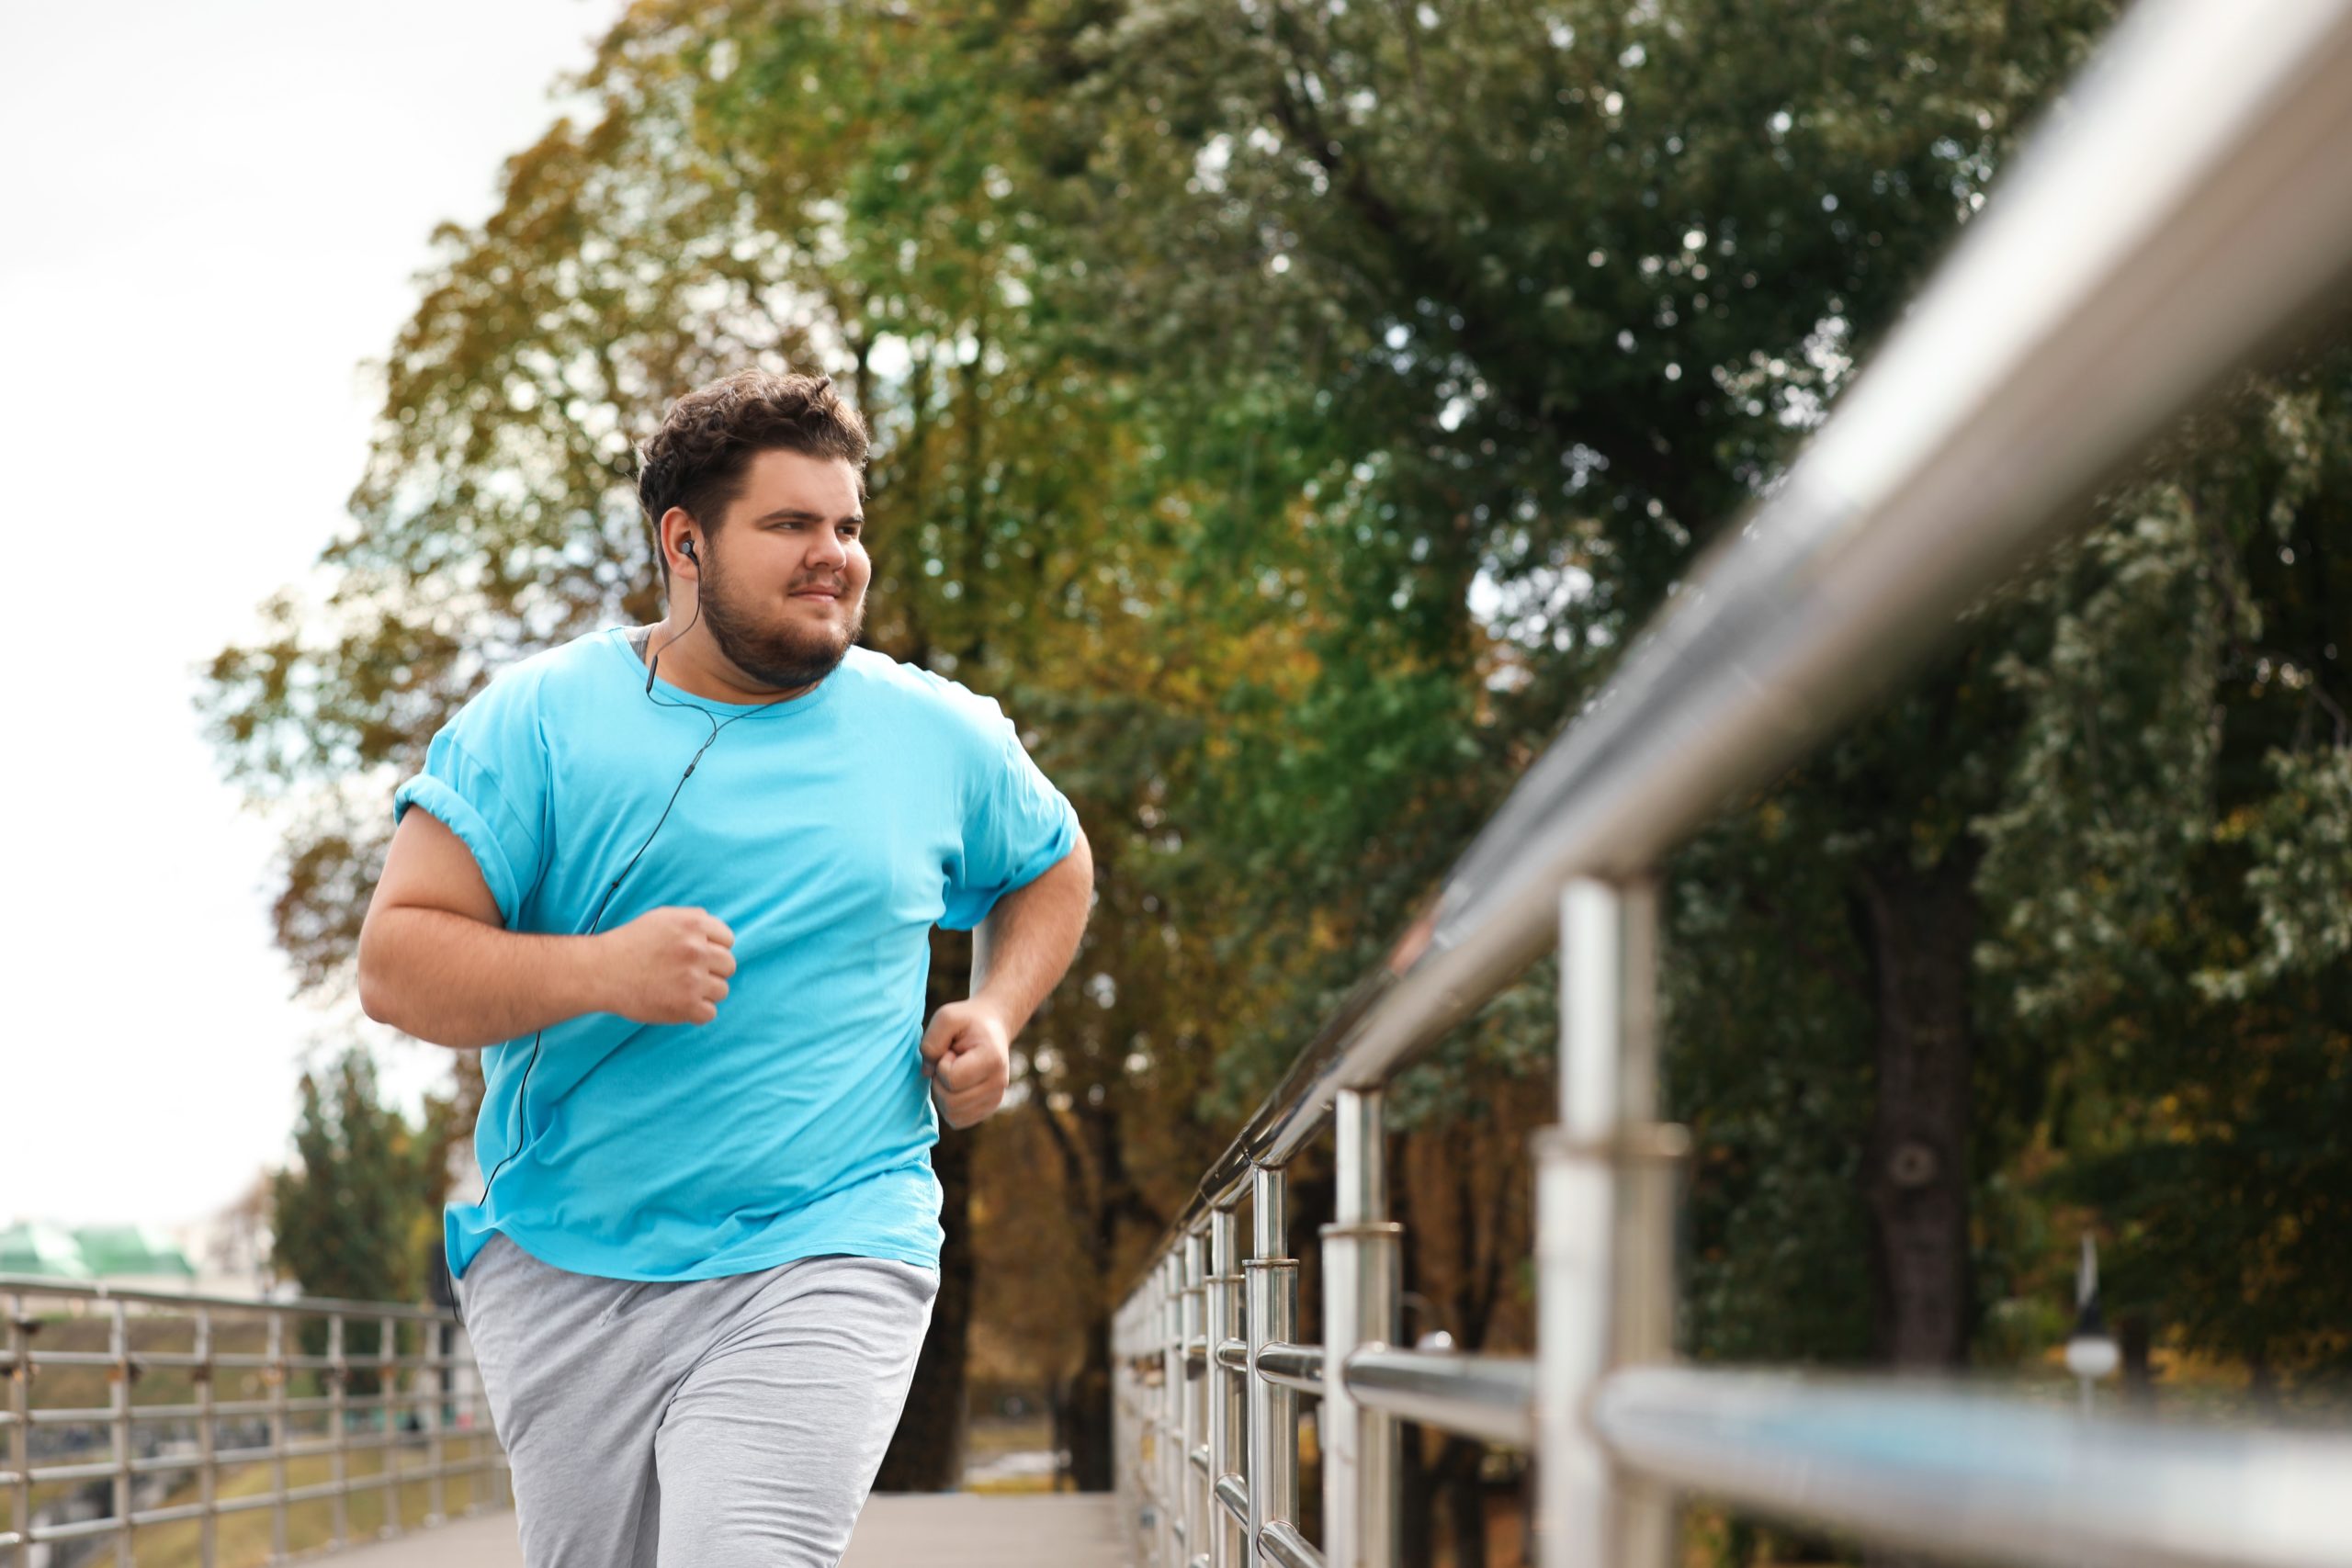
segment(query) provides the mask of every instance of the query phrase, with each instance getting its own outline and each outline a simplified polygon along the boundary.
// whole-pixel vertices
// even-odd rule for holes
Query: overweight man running
[[[533,1568],[836,1564],[899,1416],[938,1283],[940,1193],[928,1161],[939,1118],[968,1127],[1001,1103],[1011,1041],[1071,959],[1091,898],[1091,858],[1070,806],[1033,763],[993,701],[855,645],[872,568],[861,536],[865,429],[823,378],[746,371],[682,397],[643,454],[639,490],[671,592],[664,622],[584,636],[503,670],[432,739],[424,771],[397,789],[394,837],[359,940],[360,992],[368,1015],[424,1040],[482,1052],[486,1090],[475,1140],[486,1189],[446,1212],[447,1257],[512,1472],[524,1551]],[[931,927],[977,928],[974,995],[922,1019]]]

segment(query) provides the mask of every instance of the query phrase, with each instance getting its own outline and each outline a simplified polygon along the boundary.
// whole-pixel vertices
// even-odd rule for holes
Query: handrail
[[[1257,1375],[1274,1384],[1319,1397],[1326,1375],[1323,1349],[1319,1347],[1278,1343],[1264,1346],[1259,1353],[1255,1369]]]
[[[1453,1433],[1522,1447],[1534,1443],[1537,1371],[1534,1361],[1521,1358],[1372,1348],[1351,1354],[1344,1366],[1345,1382],[1361,1404]]]
[[[372,1318],[397,1318],[402,1321],[456,1322],[453,1313],[445,1308],[326,1297],[243,1297],[178,1292],[151,1287],[127,1287],[102,1280],[85,1280],[0,1272],[0,1292],[127,1302],[176,1307],[202,1306],[250,1311],[263,1308],[310,1315],[326,1315],[338,1313]]]
[[[2352,1529],[2346,1529],[2346,1483],[2352,1476],[2352,1438],[2337,1434],[2094,1416],[1938,1383],[1648,1366],[1616,1372],[1593,1404],[1592,1419],[1613,1454],[1641,1474],[1787,1518],[1863,1532],[1895,1545],[1928,1549],[1964,1540],[1971,1551],[2061,1568],[2188,1568],[2225,1562],[2247,1568],[2352,1568]]]
[[[1672,1368],[1672,1167],[1688,1139],[1656,1122],[1656,865],[1732,795],[1764,784],[1928,655],[1960,615],[2041,547],[2085,520],[2086,499],[2170,420],[2345,294],[2352,265],[2352,0],[2278,0],[2252,23],[2233,0],[2142,0],[1881,352],[1770,495],[1702,561],[1605,687],[1536,764],[1201,1182],[1115,1317],[1121,1445],[1159,1568],[1240,1568],[1247,1562],[1398,1568],[1396,1422],[1402,1417],[1535,1450],[1537,1539],[1544,1568],[1667,1568],[1675,1561],[1673,1494],[1684,1488],[1891,1542],[2034,1563],[2347,1564],[2334,1500],[2352,1493],[2352,1439],[2094,1422],[1996,1396]],[[1538,1141],[1538,1354],[1532,1363],[1398,1350],[1400,1227],[1387,1221],[1381,1132],[1385,1085],[1557,939],[1562,967],[1561,1122]],[[1322,1228],[1323,1344],[1294,1343],[1298,1285],[1283,1201],[1286,1163],[1329,1122],[1336,1131],[1335,1223]],[[1297,1527],[1298,1394],[1317,1393],[1325,1539],[1310,1544]],[[1187,1348],[1238,1338],[1252,1348],[1244,1367]],[[1237,1208],[1248,1201],[1254,1247],[1236,1256]],[[1247,1405],[1248,1443],[1234,1442],[1233,1402]]]
[[[401,1487],[422,1483],[426,1525],[446,1517],[447,1480],[469,1476],[468,1515],[502,1499],[505,1466],[458,1319],[446,1309],[329,1298],[244,1298],[0,1273],[0,1299],[6,1301],[6,1408],[1,1412],[0,1495],[10,1500],[0,1551],[17,1568],[29,1568],[36,1546],[112,1535],[124,1562],[141,1529],[194,1520],[204,1568],[218,1562],[218,1519],[245,1510],[270,1509],[273,1562],[289,1554],[289,1508],[311,1500],[331,1504],[331,1548],[350,1544],[349,1499],[368,1493],[381,1499],[384,1535],[403,1533]],[[38,1348],[46,1322],[32,1310],[42,1302],[74,1303],[106,1326],[106,1350]],[[36,1376],[43,1368],[106,1370],[108,1404],[35,1406]],[[109,1483],[110,1510],[96,1518],[41,1522],[34,1508],[35,1490],[75,1483]],[[141,1405],[131,1393],[142,1373],[185,1372],[193,1399]],[[37,1434],[103,1427],[108,1435],[94,1459],[39,1449]],[[133,1348],[132,1326],[181,1320],[188,1348]],[[198,1491],[193,1501],[141,1503],[141,1487],[172,1473],[186,1476]],[[249,1466],[267,1466],[269,1485],[257,1493],[222,1496],[223,1474]],[[164,1426],[193,1428],[189,1445],[141,1453],[140,1429]],[[297,1353],[288,1325],[298,1319],[324,1321],[325,1354]],[[220,1378],[240,1371],[255,1376],[267,1392],[256,1398],[219,1398]],[[349,1354],[345,1330],[353,1322],[376,1324],[379,1340],[375,1353]],[[263,1349],[221,1349],[222,1330],[233,1324],[262,1331]],[[325,1459],[328,1479],[294,1484],[289,1461]],[[296,1416],[323,1416],[325,1436],[294,1438],[289,1425]],[[300,1371],[314,1374],[323,1393],[294,1398],[289,1385]],[[397,1334],[403,1324],[421,1329],[416,1351],[400,1354]],[[243,1445],[222,1448],[224,1421],[246,1427]],[[352,1474],[353,1455],[376,1454],[374,1472]],[[377,1379],[377,1393],[352,1393],[354,1379]],[[401,1463],[401,1449],[422,1448],[422,1462]]]
[[[1158,1251],[1162,1257],[1209,1207],[1238,1197],[1252,1164],[1283,1165],[1324,1123],[1339,1089],[1381,1086],[1532,962],[1555,932],[1555,890],[1571,876],[1633,874],[1705,822],[1725,799],[1768,780],[1929,651],[1957,615],[2083,513],[2079,504],[2186,407],[2343,289],[2352,254],[2352,11],[2335,0],[2267,6],[2257,27],[2227,0],[2147,0],[2129,17],[2077,88],[2068,119],[2034,142],[1904,322],[1833,411],[1779,489],[1704,561],[1602,692],[1529,772],[1376,967],[1329,1020],[1209,1173]]]

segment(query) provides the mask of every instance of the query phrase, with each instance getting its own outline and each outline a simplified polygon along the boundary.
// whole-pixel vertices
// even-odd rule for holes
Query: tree
[[[1087,1347],[1064,1375],[1097,1389],[1110,1302],[1209,1155],[1382,953],[1450,858],[1837,398],[2110,17],[2108,0],[1835,1],[1792,12],[1568,0],[1457,10],[1039,0],[876,17],[778,0],[695,6],[634,6],[587,74],[595,123],[561,123],[510,164],[503,205],[480,230],[447,230],[424,298],[386,366],[386,409],[317,642],[288,601],[268,636],[218,660],[209,711],[235,772],[296,801],[280,936],[322,985],[346,958],[390,783],[494,664],[616,615],[652,618],[659,580],[629,494],[628,445],[676,390],[753,357],[849,377],[875,431],[876,647],[1001,694],[1079,806],[1102,867],[1099,910],[1077,967],[1024,1040],[1019,1160],[978,1160],[975,1184],[1053,1174]],[[2062,1211],[2113,1226],[2112,1286],[2173,1331],[2273,1366],[2319,1366],[2334,1353],[2231,1285],[2260,1277],[2292,1316],[2331,1291],[2324,1192],[2268,1179],[2332,1170],[2320,1140],[2346,1056],[2341,902],[2346,446],[2343,367],[2326,361],[2260,388],[2181,436],[2039,584],[1990,602],[1923,681],[1703,832],[1666,867],[1670,1099],[1699,1132],[1688,1321],[1701,1354],[1952,1364],[1989,1343],[1980,1330],[2047,1277]],[[1504,996],[1394,1100],[1417,1213],[1477,1216],[1476,1236],[1416,1225],[1408,1276],[1473,1333],[1515,1334],[1524,1285],[1490,1280],[1493,1258],[1523,1251],[1516,1148],[1466,1159],[1451,1122],[1541,1078],[1553,1025],[1539,977]],[[955,1361],[951,1302],[930,1365]]]
[[[2121,522],[2075,550],[2039,592],[2052,604],[2043,648],[2001,671],[2030,708],[2007,810],[1985,824],[1987,898],[2006,914],[1984,955],[2019,1033],[2054,1066],[2045,1135],[2064,1159],[2047,1183],[2057,1199],[2086,1205],[2108,1230],[2108,1300],[2131,1328],[2168,1328],[2183,1348],[2245,1362],[2263,1383],[2352,1371],[2330,1304],[2352,1281],[2338,1247],[2347,1177],[2338,1129],[2352,1087],[2352,993],[2345,986],[2352,882],[2352,694],[2344,673],[2352,618],[2352,353],[2335,352],[2260,385],[2187,433],[2174,459],[2117,510]]]
[[[386,402],[348,534],[327,551],[323,637],[304,630],[307,607],[281,598],[264,637],[217,659],[206,705],[232,775],[292,805],[279,934],[314,987],[345,986],[367,886],[390,827],[384,802],[441,721],[505,660],[618,615],[651,619],[661,590],[648,535],[632,502],[629,436],[650,431],[669,397],[745,359],[829,367],[851,379],[876,438],[869,507],[877,567],[868,641],[998,695],[1024,722],[1076,693],[1095,705],[1094,739],[1170,734],[1148,716],[1164,704],[1202,716],[1216,694],[1155,641],[1175,534],[1120,464],[1135,444],[1119,382],[1070,359],[1065,339],[1029,324],[1055,304],[1022,283],[1031,254],[983,216],[990,155],[1019,151],[990,138],[989,72],[947,30],[849,28],[839,14],[775,6],[719,10],[642,6],[615,28],[584,82],[600,117],[585,130],[563,121],[510,164],[503,205],[479,230],[445,229],[425,294],[384,367]],[[886,1461],[886,1475],[906,1485],[953,1485],[961,1404],[962,1265],[948,1269],[905,1429],[928,1457]],[[1149,756],[1101,764],[1119,794],[1079,802],[1100,859],[1120,863],[1125,838],[1153,839]],[[966,1145],[950,1137],[939,1153],[950,1235],[963,1235]],[[1136,1046],[1090,1055],[1123,1082]],[[1035,749],[1051,772],[1072,761],[1048,730]],[[1132,674],[1114,698],[1094,689],[1112,669]],[[1113,874],[1106,901],[1140,908]]]
[[[304,1073],[294,1139],[298,1162],[270,1179],[274,1267],[309,1295],[372,1302],[423,1301],[431,1256],[440,1246],[439,1209],[446,1192],[448,1148],[455,1131],[448,1102],[428,1098],[422,1125],[412,1126],[401,1111],[379,1100],[373,1060],[362,1047],[344,1052],[325,1075]],[[360,1318],[345,1324],[345,1352],[356,1359],[375,1355],[381,1337],[377,1321]],[[308,1354],[324,1354],[326,1325],[307,1318],[302,1325]],[[373,1393],[373,1372],[354,1373],[353,1393]]]

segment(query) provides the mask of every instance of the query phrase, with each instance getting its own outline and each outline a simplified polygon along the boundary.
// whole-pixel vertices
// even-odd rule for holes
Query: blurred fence
[[[6,1464],[0,1474],[10,1506],[0,1544],[13,1568],[57,1568],[103,1558],[108,1540],[117,1564],[168,1562],[226,1568],[401,1534],[409,1527],[511,1502],[504,1468],[461,1325],[449,1312],[387,1303],[316,1299],[274,1302],[135,1290],[0,1274],[0,1296],[7,1301]]]
[[[2143,0],[2004,183],[1899,328],[1769,498],[1680,590],[1605,690],[1534,766],[1417,919],[1212,1169],[1116,1320],[1120,1472],[1144,1561],[1174,1568],[1396,1564],[1399,1419],[1530,1450],[1535,1459],[1537,1541],[1544,1568],[1670,1568],[1679,1493],[1958,1557],[2058,1564],[2352,1564],[2352,1438],[2094,1418],[1966,1389],[1673,1365],[1673,1175],[1687,1139],[1656,1120],[1654,868],[1733,795],[1763,785],[1926,657],[1968,607],[2088,511],[2087,499],[2171,421],[2242,366],[2342,305],[2352,243],[2352,0]],[[1538,1353],[1532,1359],[1468,1356],[1398,1346],[1400,1226],[1388,1220],[1381,1133],[1383,1087],[1557,941],[1561,967],[1560,1122],[1538,1146]],[[1336,1123],[1336,1215],[1321,1231],[1321,1345],[1298,1342],[1298,1264],[1286,1232],[1285,1166],[1328,1123]],[[1323,1540],[1300,1529],[1300,1398],[1317,1398]]]

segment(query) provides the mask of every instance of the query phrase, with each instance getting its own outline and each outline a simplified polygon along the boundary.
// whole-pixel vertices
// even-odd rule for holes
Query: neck
[[[656,669],[662,681],[694,696],[743,706],[788,701],[815,689],[814,683],[785,690],[764,684],[741,669],[718,649],[706,624],[696,623],[693,604],[673,605],[665,620],[632,634],[641,659]]]

